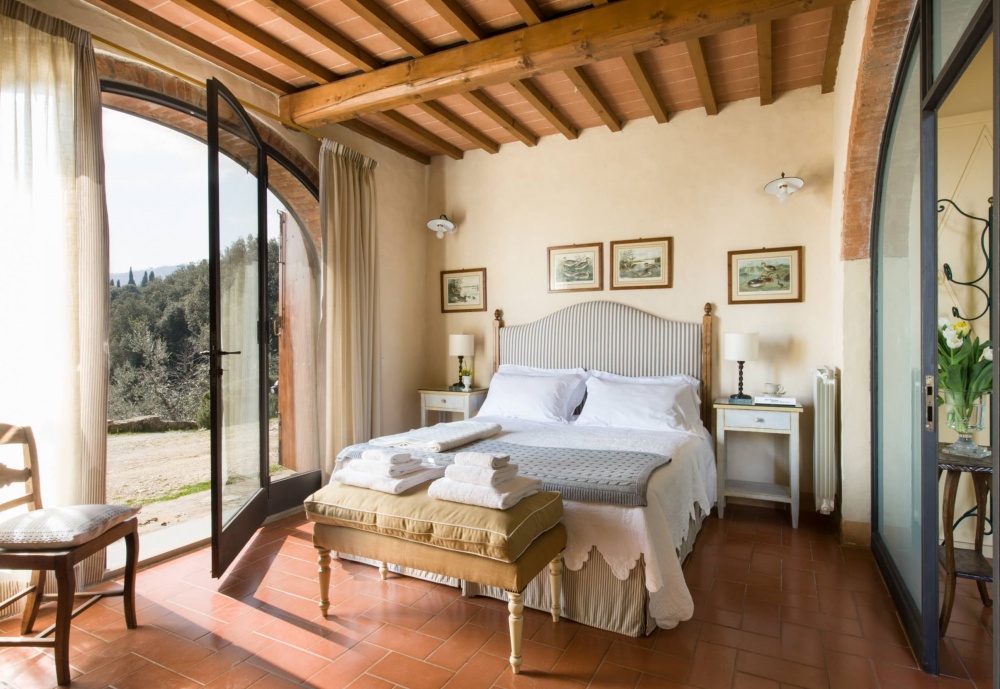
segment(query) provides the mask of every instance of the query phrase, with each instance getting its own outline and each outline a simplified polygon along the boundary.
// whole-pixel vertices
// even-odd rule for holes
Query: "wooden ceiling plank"
[[[393,126],[400,128],[432,148],[456,160],[461,160],[464,154],[462,150],[438,137],[403,115],[394,111],[389,111],[375,114],[375,116]]]
[[[605,124],[614,132],[620,132],[622,128],[622,122],[614,112],[610,105],[581,67],[573,67],[565,72],[572,83]]]
[[[619,0],[610,4],[573,13],[382,68],[373,72],[344,78],[336,82],[293,94],[282,99],[282,115],[302,125],[311,127],[352,118],[361,115],[513,81],[680,42],[764,21],[772,21],[800,13],[804,8],[815,9],[849,3],[849,0],[719,0],[707,8],[702,0],[673,0],[668,11],[664,10],[662,0]]]
[[[286,22],[349,62],[362,71],[371,71],[382,66],[382,62],[315,15],[290,0],[255,0],[259,5],[271,11]]]
[[[467,41],[471,43],[484,39],[488,36],[487,32],[470,16],[457,0],[426,0],[429,5],[451,26]]]
[[[296,51],[252,24],[209,0],[172,0],[173,3],[210,24],[245,42],[282,63],[321,84],[332,82],[338,78],[336,74]]]
[[[93,4],[130,23],[232,72],[241,77],[281,94],[288,94],[297,90],[292,85],[265,70],[242,59],[204,39],[183,29],[129,0],[90,0]]]
[[[607,4],[609,0],[593,0],[593,4],[595,7]]]
[[[643,64],[640,55],[633,53],[622,56],[629,72],[644,98],[656,121],[661,124],[668,122],[668,113],[658,93],[647,69]]]
[[[339,123],[346,128],[389,148],[401,154],[425,165],[430,165],[431,158],[425,154],[401,142],[378,129],[360,120],[347,120]]]
[[[463,94],[465,98],[512,135],[523,143],[530,147],[537,145],[539,139],[522,124],[501,107],[484,92],[480,90],[476,90]]]
[[[476,145],[492,154],[498,153],[500,145],[460,117],[456,115],[436,101],[416,103],[416,106],[426,113],[452,129]]]
[[[709,76],[700,37],[685,41],[705,110],[708,115],[718,115],[718,107]]]
[[[545,20],[545,16],[540,9],[534,0],[509,0],[510,3],[528,26],[540,23]]]
[[[824,64],[821,92],[825,94],[833,91],[836,82],[837,70],[847,26],[849,6],[845,5],[834,6]]]
[[[516,91],[524,98],[558,130],[569,139],[578,139],[579,131],[566,116],[557,108],[551,102],[531,80],[520,80],[512,83]]]
[[[419,57],[432,52],[430,48],[404,24],[373,0],[341,0],[345,5],[399,46],[412,57]]]
[[[772,26],[769,20],[756,24],[757,46],[757,55],[759,78],[759,97],[761,106],[773,104],[773,77],[772,54]]]

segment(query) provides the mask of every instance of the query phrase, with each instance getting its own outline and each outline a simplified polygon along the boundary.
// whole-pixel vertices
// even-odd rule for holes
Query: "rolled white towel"
[[[476,466],[488,469],[498,469],[508,465],[510,459],[509,455],[498,454],[494,454],[483,452],[460,452],[455,455],[455,464],[462,466]]]
[[[391,494],[398,494],[423,483],[439,478],[443,475],[444,468],[428,468],[417,471],[400,478],[390,478],[352,470],[345,468],[334,473],[331,479],[341,483],[358,487],[367,488]]]
[[[498,469],[488,469],[478,466],[460,465],[456,464],[446,467],[445,477],[456,481],[485,486],[496,486],[517,476],[518,466],[512,463]]]
[[[410,453],[391,450],[371,449],[367,449],[362,452],[362,458],[366,460],[375,461],[394,465],[408,463],[412,458]]]
[[[362,458],[360,459],[351,459],[345,466],[353,471],[358,471],[384,477],[395,478],[407,475],[422,468],[419,460],[412,458],[405,463],[397,464],[391,464],[376,460]]]
[[[516,505],[520,500],[538,493],[542,485],[541,480],[524,477],[516,477],[495,487],[482,486],[453,480],[449,478],[442,478],[435,481],[428,487],[428,496],[435,498],[454,502],[504,510]]]

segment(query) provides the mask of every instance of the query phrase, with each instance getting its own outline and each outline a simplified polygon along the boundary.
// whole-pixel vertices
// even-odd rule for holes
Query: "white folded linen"
[[[440,423],[430,427],[415,429],[403,433],[372,439],[370,445],[386,447],[396,447],[433,452],[441,452],[495,435],[501,431],[501,425],[497,423],[483,423],[469,420],[450,423]]]
[[[453,480],[448,478],[442,478],[435,481],[428,487],[428,496],[435,498],[454,502],[504,510],[516,505],[520,500],[538,493],[542,485],[541,480],[524,477],[516,477],[495,487],[482,486]]]
[[[410,454],[406,452],[399,452],[391,450],[371,449],[362,451],[362,458],[368,460],[377,461],[389,464],[403,464],[410,461],[412,458]]]
[[[446,468],[445,477],[452,480],[485,486],[496,486],[514,478],[517,474],[518,468],[517,464],[509,464],[498,469],[488,469],[478,466],[474,466],[454,464]]]
[[[509,455],[499,454],[494,454],[483,452],[460,452],[455,455],[455,464],[463,466],[474,466],[489,469],[498,469],[508,464],[510,460]]]
[[[408,461],[402,464],[391,464],[376,460],[367,459],[363,457],[360,459],[353,459],[348,462],[346,467],[353,471],[358,471],[384,477],[395,478],[401,477],[417,471],[421,468],[421,464],[420,460],[412,458]]]
[[[332,479],[344,484],[371,489],[393,494],[401,493],[425,482],[440,478],[444,472],[444,468],[428,468],[417,471],[400,478],[390,478],[352,470],[344,467],[333,474]]]

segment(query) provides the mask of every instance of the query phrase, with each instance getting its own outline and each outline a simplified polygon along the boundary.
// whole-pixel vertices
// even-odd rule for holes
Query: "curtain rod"
[[[96,35],[92,35],[92,40],[100,43],[114,50],[166,72],[199,88],[204,88],[204,83],[186,74]],[[321,141],[325,138],[296,123],[281,117],[245,101],[238,99],[239,103],[246,109],[264,117],[271,119],[281,124],[306,134]]]

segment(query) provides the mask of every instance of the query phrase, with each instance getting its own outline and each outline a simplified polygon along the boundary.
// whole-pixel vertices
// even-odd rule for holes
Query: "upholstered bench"
[[[314,523],[313,542],[319,553],[320,608],[326,617],[329,607],[330,551],[334,551],[379,561],[382,578],[386,578],[386,563],[502,588],[507,591],[511,642],[510,665],[517,674],[521,664],[521,636],[523,621],[522,590],[549,564],[553,622],[560,617],[562,555],[566,542],[566,529],[560,522],[563,512],[560,493],[542,492],[523,500],[509,510],[497,510],[433,499],[427,495],[427,483],[397,495],[332,482],[305,500],[306,517]]]

